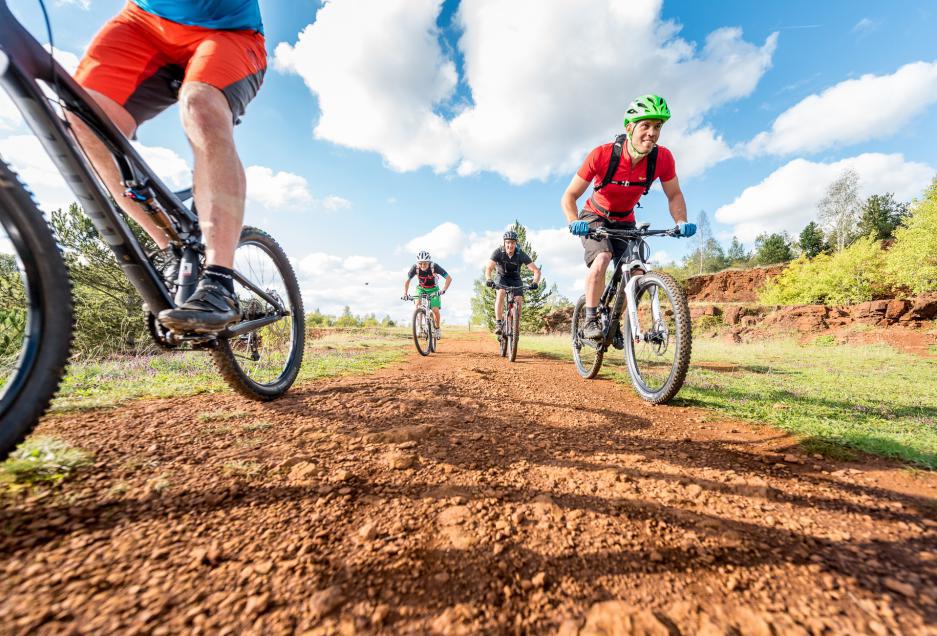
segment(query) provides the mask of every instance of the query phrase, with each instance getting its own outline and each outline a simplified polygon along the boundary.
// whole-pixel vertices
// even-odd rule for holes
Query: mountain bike
[[[505,290],[506,297],[502,317],[502,332],[499,336],[499,345],[501,357],[508,357],[510,362],[515,362],[520,332],[520,319],[521,309],[516,300],[514,293],[518,291],[522,292],[526,290],[526,286],[506,286],[496,283],[494,288]]]
[[[573,356],[578,373],[584,378],[591,379],[597,376],[608,348],[624,349],[628,370],[633,386],[641,398],[655,404],[667,402],[680,390],[685,379],[691,355],[691,328],[689,310],[685,293],[671,276],[662,272],[654,272],[648,263],[650,250],[643,238],[653,236],[678,236],[678,230],[649,230],[650,223],[640,223],[633,229],[614,229],[601,227],[590,231],[588,237],[600,240],[606,238],[627,241],[627,249],[615,265],[614,272],[600,299],[597,309],[597,316],[604,336],[597,340],[582,338],[582,327],[585,323],[585,296],[580,297],[574,309],[571,331]]]
[[[185,206],[193,191],[171,192],[91,98],[13,16],[4,0],[0,0],[0,85],[6,91],[74,193],[78,201],[144,301],[150,336],[163,349],[195,348],[210,351],[222,376],[233,389],[250,399],[269,400],[283,394],[293,384],[302,363],[304,344],[304,313],[299,287],[287,256],[273,238],[259,229],[243,227],[235,255],[235,286],[241,309],[240,319],[217,334],[175,333],[161,326],[155,316],[184,302],[194,290],[204,263],[205,249],[195,206]],[[53,232],[29,192],[8,165],[0,159],[0,391],[0,458],[5,457],[34,427],[47,408],[62,379],[72,340],[73,305],[67,268]],[[112,153],[128,196],[138,203],[164,231],[179,259],[178,278],[166,281],[160,265],[147,256],[109,192],[102,186],[63,114],[67,112],[84,122]]]
[[[436,350],[436,344],[435,325],[431,309],[424,305],[424,298],[427,304],[433,299],[440,295],[439,291],[428,294],[418,294],[414,296],[409,295],[404,297],[404,301],[415,301],[415,307],[412,319],[412,331],[414,343],[418,352],[423,356],[427,356]]]

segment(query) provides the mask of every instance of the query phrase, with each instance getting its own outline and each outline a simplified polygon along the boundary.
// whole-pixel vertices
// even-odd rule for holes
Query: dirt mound
[[[26,492],[0,498],[0,633],[489,634],[532,633],[593,634],[926,634],[937,621],[937,477],[872,459],[848,464],[801,454],[795,440],[767,427],[753,427],[684,406],[648,406],[620,383],[580,380],[569,363],[521,354],[514,365],[499,357],[491,336],[443,339],[439,353],[364,377],[335,378],[299,386],[278,402],[256,403],[228,394],[133,402],[109,411],[64,413],[44,420],[38,433],[58,436],[93,453],[95,465],[47,493]],[[199,422],[199,412],[238,412],[228,427]]]
[[[778,276],[785,266],[780,265],[742,270],[727,270],[713,274],[709,274],[691,277],[685,281],[684,286],[690,301],[709,302],[754,302],[758,300],[758,292],[764,285],[768,279]]]

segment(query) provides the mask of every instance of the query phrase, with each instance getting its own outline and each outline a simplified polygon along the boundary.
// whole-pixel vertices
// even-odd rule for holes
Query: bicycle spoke
[[[637,331],[637,341],[633,341],[634,362],[639,381],[648,392],[653,393],[662,390],[669,380],[675,366],[677,349],[674,345],[677,328],[669,296],[662,287],[653,284],[638,291],[636,299],[637,330],[632,324],[631,335],[633,339]]]
[[[289,318],[285,317],[229,342],[232,352],[246,375],[259,384],[267,384],[276,381],[286,369],[292,345],[292,326]],[[293,312],[283,279],[270,255],[259,245],[248,243],[239,246],[235,256],[235,269],[255,286],[279,300],[286,311]],[[236,290],[243,314],[246,320],[256,319],[270,314],[276,310],[268,302],[248,288],[238,284]]]

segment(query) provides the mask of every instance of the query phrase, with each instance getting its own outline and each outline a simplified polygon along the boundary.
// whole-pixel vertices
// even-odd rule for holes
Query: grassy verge
[[[847,458],[851,448],[899,460],[937,470],[937,362],[897,351],[885,345],[839,345],[823,341],[818,344],[801,345],[791,339],[732,345],[717,339],[697,339],[694,343],[691,370],[675,403],[711,409],[722,414],[776,427],[797,435],[805,451]],[[566,336],[540,336],[521,339],[521,347],[571,361],[568,340]],[[622,353],[615,351],[607,358],[602,375],[630,384]]]
[[[54,411],[113,407],[129,399],[183,396],[230,390],[217,372],[209,354],[202,352],[183,352],[149,356],[116,358],[95,362],[82,362],[71,365],[53,407]],[[330,332],[319,338],[307,340],[303,365],[296,383],[337,375],[370,372],[403,359],[410,334],[405,330],[392,328]]]

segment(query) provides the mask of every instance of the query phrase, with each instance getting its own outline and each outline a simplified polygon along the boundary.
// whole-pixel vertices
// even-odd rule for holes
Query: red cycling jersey
[[[644,188],[640,186],[619,186],[611,183],[592,195],[599,206],[614,213],[615,222],[634,222],[633,209],[643,194]],[[576,174],[586,181],[594,181],[593,185],[600,183],[606,172],[612,153],[613,142],[599,146],[591,151]],[[638,182],[646,180],[647,159],[643,158],[633,167],[626,149],[613,179],[619,181],[629,181]],[[658,154],[654,177],[663,181],[669,181],[676,177],[675,161],[671,152],[663,146],[658,146]],[[609,216],[597,208],[590,197],[585,206],[585,210],[604,218]]]

